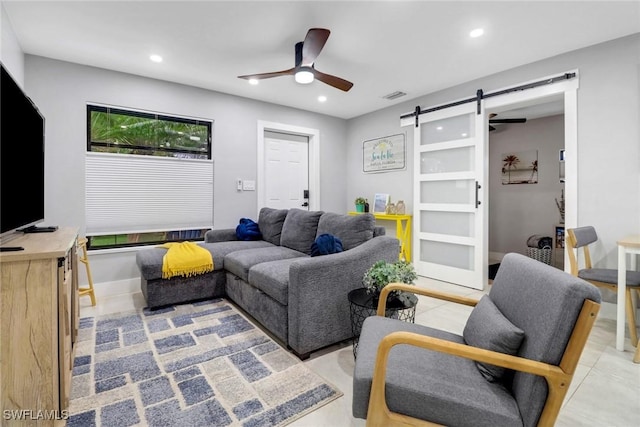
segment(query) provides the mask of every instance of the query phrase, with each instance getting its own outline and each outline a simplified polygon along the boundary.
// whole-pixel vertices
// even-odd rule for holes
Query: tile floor
[[[640,426],[640,364],[632,364],[633,350],[627,337],[625,344],[625,352],[615,350],[615,320],[600,316],[591,333],[556,424],[560,427],[636,427]],[[338,427],[347,426],[362,427],[366,421],[351,417],[352,375],[354,364],[352,346],[348,343],[342,343],[314,353],[304,364],[341,390],[344,396],[290,424],[293,427]],[[471,308],[420,296],[416,311],[416,322],[457,333],[462,332]],[[141,293],[100,298],[96,307],[91,307],[88,296],[81,299],[81,317],[131,310],[146,305]],[[483,292],[419,277],[417,285],[477,298],[482,296]]]

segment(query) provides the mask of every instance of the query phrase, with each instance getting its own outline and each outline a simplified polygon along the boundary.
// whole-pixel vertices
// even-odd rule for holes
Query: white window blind
[[[211,228],[213,224],[213,160],[201,160],[89,152],[86,157],[86,235],[133,233],[206,228]]]

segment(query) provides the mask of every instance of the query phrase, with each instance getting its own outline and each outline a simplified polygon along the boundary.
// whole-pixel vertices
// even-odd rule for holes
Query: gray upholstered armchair
[[[451,426],[553,426],[574,374],[579,359],[600,307],[600,293],[594,286],[581,279],[519,254],[509,254],[504,257],[489,293],[478,301],[414,286],[391,284],[383,289],[377,313],[384,313],[384,302],[389,291],[399,289],[474,307],[462,335],[387,318],[380,314],[365,319],[360,337],[353,384],[353,416],[367,419],[367,426],[414,425],[441,424]]]

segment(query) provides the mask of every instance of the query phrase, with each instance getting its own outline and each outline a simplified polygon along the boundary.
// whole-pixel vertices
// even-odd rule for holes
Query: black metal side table
[[[353,336],[353,347],[354,359],[356,356],[359,337],[364,320],[368,317],[376,314],[378,303],[378,296],[367,293],[366,288],[358,288],[349,292],[348,297],[350,305],[350,317]],[[385,315],[387,317],[410,322],[415,322],[415,310],[418,300],[415,294],[405,293],[406,298],[388,298],[386,306]]]

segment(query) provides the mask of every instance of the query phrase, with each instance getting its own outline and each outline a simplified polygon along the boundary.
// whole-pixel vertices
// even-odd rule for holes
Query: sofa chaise
[[[200,245],[212,254],[214,265],[212,272],[190,277],[162,278],[162,259],[167,249],[156,247],[138,251],[136,261],[141,273],[141,289],[149,308],[157,308],[168,305],[215,297],[227,297],[244,310],[303,360],[313,351],[352,338],[347,293],[361,286],[364,273],[378,260],[396,261],[399,255],[399,240],[385,235],[384,227],[376,227],[374,215],[368,214],[353,216],[328,212],[262,208],[257,221],[262,238],[255,240],[239,240],[235,229],[209,230]],[[320,256],[311,256],[311,248],[317,237],[324,234],[330,234],[342,242],[343,251]]]

